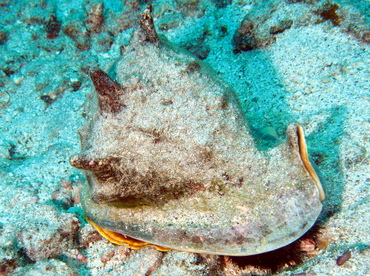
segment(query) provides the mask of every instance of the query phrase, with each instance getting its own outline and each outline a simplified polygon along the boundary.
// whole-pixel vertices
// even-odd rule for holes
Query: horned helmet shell
[[[215,79],[214,74],[194,57],[171,46],[159,39],[154,28],[150,10],[146,9],[142,15],[139,29],[133,36],[117,65],[117,82],[100,69],[93,69],[90,74],[97,93],[91,104],[89,122],[81,131],[82,152],[70,159],[71,164],[77,168],[85,170],[88,182],[81,195],[81,202],[87,217],[105,237],[114,242],[139,247],[152,244],[161,250],[173,249],[184,251],[241,256],[258,254],[282,247],[296,240],[312,227],[321,211],[324,194],[318,177],[309,160],[302,127],[293,124],[288,127],[286,141],[275,148],[262,152],[257,149],[234,92],[219,80]]]

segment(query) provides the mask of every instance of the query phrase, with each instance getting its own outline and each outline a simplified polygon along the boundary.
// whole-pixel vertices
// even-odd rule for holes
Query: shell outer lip
[[[139,249],[148,246],[152,246],[156,248],[157,250],[165,252],[172,250],[169,248],[163,247],[158,245],[152,244],[139,240],[130,237],[117,232],[111,231],[103,228],[98,225],[93,221],[87,217],[85,215],[85,218],[98,232],[101,235],[112,243],[119,245],[124,245],[129,248],[134,249]]]
[[[97,228],[96,226],[110,232],[114,232],[133,239],[134,240],[144,244],[144,245],[136,248],[128,243],[120,243],[131,248],[138,249],[145,246],[155,246],[159,251],[174,250],[182,252],[201,253],[217,255],[234,256],[246,256],[255,255],[268,252],[285,246],[300,238],[305,233],[315,224],[317,218],[321,211],[321,207],[316,210],[316,214],[312,216],[312,220],[308,222],[304,225],[304,230],[300,235],[293,238],[288,242],[278,247],[269,247],[269,244],[262,240],[262,246],[255,250],[252,245],[246,252],[234,252],[229,250],[223,251],[210,251],[206,249],[195,249],[187,248],[186,245],[171,245],[140,237],[129,231],[122,230],[123,228],[127,228],[126,226],[121,228],[112,227],[111,223],[109,222],[109,218],[103,217],[101,216],[107,213],[98,209],[105,205],[110,205],[108,204],[99,204],[94,202],[89,195],[89,189],[87,186],[82,192],[81,196],[83,208],[89,221],[94,221],[93,226],[102,234]],[[108,240],[112,241],[110,237],[105,236]],[[92,206],[98,207],[96,209],[90,207]],[[146,230],[144,225],[142,231]],[[166,240],[171,241],[168,237]],[[113,241],[113,243],[117,243]]]
[[[322,184],[318,175],[313,167],[309,158],[308,152],[307,145],[305,138],[303,127],[299,125],[297,125],[297,132],[299,148],[299,151],[302,161],[307,172],[311,177],[314,181],[319,192],[319,198],[322,202],[325,198],[325,193]]]

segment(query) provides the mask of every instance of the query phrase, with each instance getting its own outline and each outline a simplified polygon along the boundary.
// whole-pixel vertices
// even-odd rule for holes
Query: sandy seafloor
[[[84,69],[98,65],[107,72],[119,57],[121,46],[128,42],[131,32],[130,23],[137,14],[133,9],[137,1],[24,1],[0,0],[0,249],[0,275],[212,275],[194,254],[173,251],[165,254],[160,265],[161,253],[151,248],[131,252],[124,248],[115,246],[97,236],[90,225],[83,223],[78,197],[79,190],[85,181],[83,172],[69,166],[68,158],[79,152],[80,144],[77,131],[84,123],[84,106],[93,87]],[[292,122],[301,124],[305,129],[310,152],[322,172],[327,197],[321,219],[322,235],[327,245],[308,258],[302,265],[281,271],[281,275],[370,275],[370,199],[369,194],[370,172],[369,162],[370,126],[370,86],[369,1],[332,1],[340,20],[340,24],[333,24],[333,19],[321,18],[315,13],[326,1],[198,1],[194,0],[164,1],[152,1],[155,21],[160,33],[173,43],[183,46],[192,45],[209,52],[205,61],[238,93],[250,124],[254,129],[273,128],[283,140],[287,125]],[[267,9],[268,19],[255,18],[256,35],[273,25],[274,20],[292,19],[294,25],[273,36],[275,40],[252,50],[233,53],[232,38],[246,14],[256,12]],[[86,23],[87,13],[93,4],[104,3],[104,21],[99,34],[90,30],[101,27]],[[47,38],[45,23],[51,15],[55,15],[62,28],[55,38]],[[336,265],[336,259],[348,249],[353,256],[342,266]],[[78,35],[73,36],[65,29],[70,25]]]

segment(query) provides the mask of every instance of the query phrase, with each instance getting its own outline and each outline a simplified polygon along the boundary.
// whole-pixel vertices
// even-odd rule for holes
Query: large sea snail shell
[[[88,219],[105,233],[120,233],[122,237],[131,237],[142,242],[156,245],[160,249],[170,248],[182,251],[201,252],[224,255],[251,255],[270,251],[284,246],[296,240],[312,227],[321,211],[324,194],[318,177],[309,161],[303,131],[299,125],[288,126],[286,142],[266,152],[260,152],[256,147],[233,91],[219,81],[215,81],[195,58],[163,43],[157,37],[149,10],[143,12],[139,30],[134,35],[117,66],[117,83],[100,69],[92,69],[91,76],[97,92],[96,102],[91,104],[90,123],[80,131],[83,151],[69,160],[74,167],[86,170],[88,182],[81,195],[82,205]]]

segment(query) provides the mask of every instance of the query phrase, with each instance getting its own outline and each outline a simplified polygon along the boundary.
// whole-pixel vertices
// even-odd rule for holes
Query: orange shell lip
[[[325,198],[325,193],[318,175],[313,167],[309,158],[306,141],[305,139],[304,132],[302,126],[298,125],[297,128],[297,132],[299,147],[299,152],[303,163],[306,170],[311,177],[314,181],[319,191],[319,198],[322,202]]]
[[[138,249],[142,248],[146,246],[152,246],[156,248],[157,250],[162,251],[169,251],[172,249],[152,244],[132,238],[128,236],[112,231],[105,229],[101,227],[91,220],[89,218],[85,217],[85,218],[103,237],[107,239],[112,243],[119,245],[123,245],[129,248],[134,249]]]

